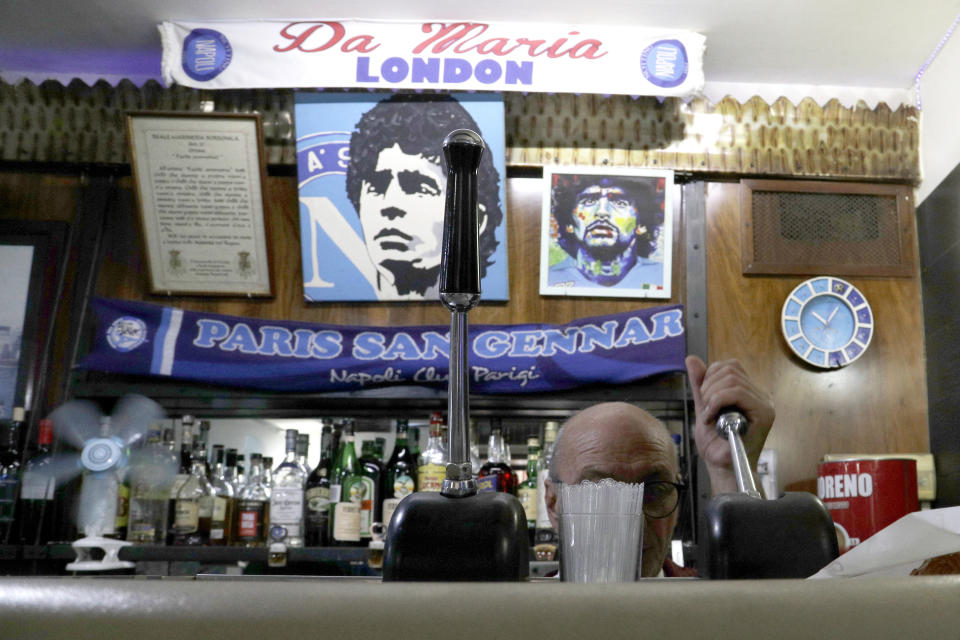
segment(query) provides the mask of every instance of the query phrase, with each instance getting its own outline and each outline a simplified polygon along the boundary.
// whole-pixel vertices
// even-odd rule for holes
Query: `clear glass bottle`
[[[420,453],[418,464],[418,478],[417,485],[419,491],[440,491],[446,474],[446,465],[448,461],[442,442],[443,417],[439,412],[435,412],[431,415],[429,436],[426,448]]]
[[[539,438],[530,436],[527,441],[527,454],[526,477],[524,481],[518,485],[517,494],[526,514],[529,542],[532,548],[534,543],[537,515],[537,502],[538,498],[537,489],[537,466],[539,461],[540,447]]]
[[[235,493],[234,487],[228,480],[226,474],[226,458],[224,446],[216,443],[213,448],[214,463],[210,479],[210,483],[214,492],[214,497],[211,521],[209,544],[213,546],[223,546],[228,544],[231,534]]]
[[[298,459],[298,431],[289,428],[286,432],[286,451],[284,459],[277,467],[273,475],[271,484],[269,541],[283,543],[289,547],[304,547],[304,493],[306,481],[308,475],[300,465]]]
[[[193,431],[194,419],[191,415],[183,415],[179,422],[180,446],[179,455],[180,465],[170,489],[167,529],[168,533],[167,544],[173,544],[174,525],[176,514],[176,501],[180,490],[190,477],[192,468],[192,453],[194,437]]]
[[[236,487],[244,487],[247,483],[247,468],[245,454],[238,453],[236,464],[236,478],[237,482]]]
[[[482,461],[480,457],[477,433],[477,423],[476,419],[471,418],[469,422],[469,428],[468,432],[469,440],[469,452],[472,471],[475,479],[482,465]]]
[[[382,503],[381,516],[384,525],[388,526],[393,513],[400,501],[408,495],[416,491],[417,461],[409,446],[408,439],[408,419],[398,419],[395,446],[386,466],[384,474],[384,498]]]
[[[20,535],[20,543],[26,545],[39,545],[44,544],[51,539],[53,526],[56,477],[53,472],[53,459],[51,455],[53,432],[52,420],[45,419],[39,421],[36,451],[25,465],[22,477],[18,510],[18,516]]]
[[[540,560],[554,560],[559,539],[558,533],[554,530],[550,521],[545,501],[545,487],[544,483],[549,474],[549,470],[555,448],[555,443],[560,426],[557,421],[547,421],[544,427],[544,445],[537,466],[537,518],[535,538],[535,555]]]
[[[251,465],[250,480],[241,490],[236,505],[234,524],[234,541],[236,546],[251,547],[263,546],[266,541],[266,529],[269,518],[269,499],[268,488],[262,481],[262,455],[254,452],[250,457]]]
[[[317,466],[308,477],[305,489],[305,545],[312,547],[329,546],[331,468],[333,461],[332,440],[332,427],[327,424],[321,424],[321,449],[320,460]]]
[[[261,481],[267,488],[268,497],[272,494],[273,475],[273,458],[270,456],[262,456],[262,462]]]
[[[129,479],[130,485],[130,501],[127,540],[139,544],[163,545],[166,541],[167,533],[167,515],[169,496],[179,464],[178,456],[162,441],[160,428],[153,428],[148,433],[145,446],[131,455]]]
[[[308,463],[309,443],[309,434],[303,433],[298,433],[296,447],[297,459],[297,463],[306,476],[309,476],[311,471]]]
[[[214,504],[214,490],[207,477],[205,456],[201,447],[195,446],[193,454],[190,477],[177,494],[174,528],[174,544],[194,546],[209,544]]]
[[[498,427],[494,427],[489,438],[487,457],[487,461],[481,468],[477,481],[478,491],[497,491],[516,495],[516,476],[513,472],[505,453],[504,439]]]
[[[330,519],[330,541],[332,545],[339,546],[359,545],[360,541],[360,503],[351,500],[351,489],[359,482],[354,441],[354,422],[348,421],[343,425],[338,453],[331,474],[330,499],[331,510]]]

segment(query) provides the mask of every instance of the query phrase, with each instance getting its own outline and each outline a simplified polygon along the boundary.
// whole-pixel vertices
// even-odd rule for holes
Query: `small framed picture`
[[[182,295],[272,297],[270,248],[264,210],[264,169],[260,114],[133,112],[127,114],[127,131],[143,239],[147,257],[151,293],[158,295]]]
[[[670,299],[671,293],[673,206],[672,199],[673,171],[663,170],[584,167],[545,167],[541,238],[540,295]]]

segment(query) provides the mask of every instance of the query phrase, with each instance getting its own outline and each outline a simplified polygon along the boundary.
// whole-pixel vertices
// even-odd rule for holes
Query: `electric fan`
[[[150,425],[164,417],[164,411],[157,403],[141,395],[131,394],[123,397],[118,401],[111,415],[104,415],[95,403],[84,400],[71,400],[55,409],[50,416],[57,438],[78,451],[57,455],[51,468],[59,486],[82,472],[83,476],[77,512],[77,527],[82,537],[72,544],[77,556],[77,560],[66,565],[66,569],[72,571],[100,571],[134,567],[133,563],[118,560],[119,549],[131,543],[106,537],[115,533],[116,513],[121,472],[130,464],[130,448],[143,439]],[[102,559],[96,559],[95,548],[103,551]]]

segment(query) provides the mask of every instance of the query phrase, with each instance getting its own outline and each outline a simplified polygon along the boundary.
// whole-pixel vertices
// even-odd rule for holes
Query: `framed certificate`
[[[129,112],[127,116],[127,132],[144,248],[146,253],[151,292],[156,295],[184,295],[269,297],[273,295],[270,249],[264,211],[264,170],[260,114]]]

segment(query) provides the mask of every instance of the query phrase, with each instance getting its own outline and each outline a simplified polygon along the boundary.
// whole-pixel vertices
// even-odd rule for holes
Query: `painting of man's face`
[[[436,280],[436,269],[440,267],[444,203],[445,175],[438,163],[422,155],[407,154],[395,143],[379,153],[374,173],[363,178],[359,199],[359,214],[365,243],[368,252],[381,277],[394,285],[398,279],[414,278],[418,272],[432,272],[431,282]]]
[[[593,254],[616,253],[623,252],[633,239],[637,226],[637,207],[622,187],[593,185],[578,193],[573,214],[574,233],[584,247]]]

